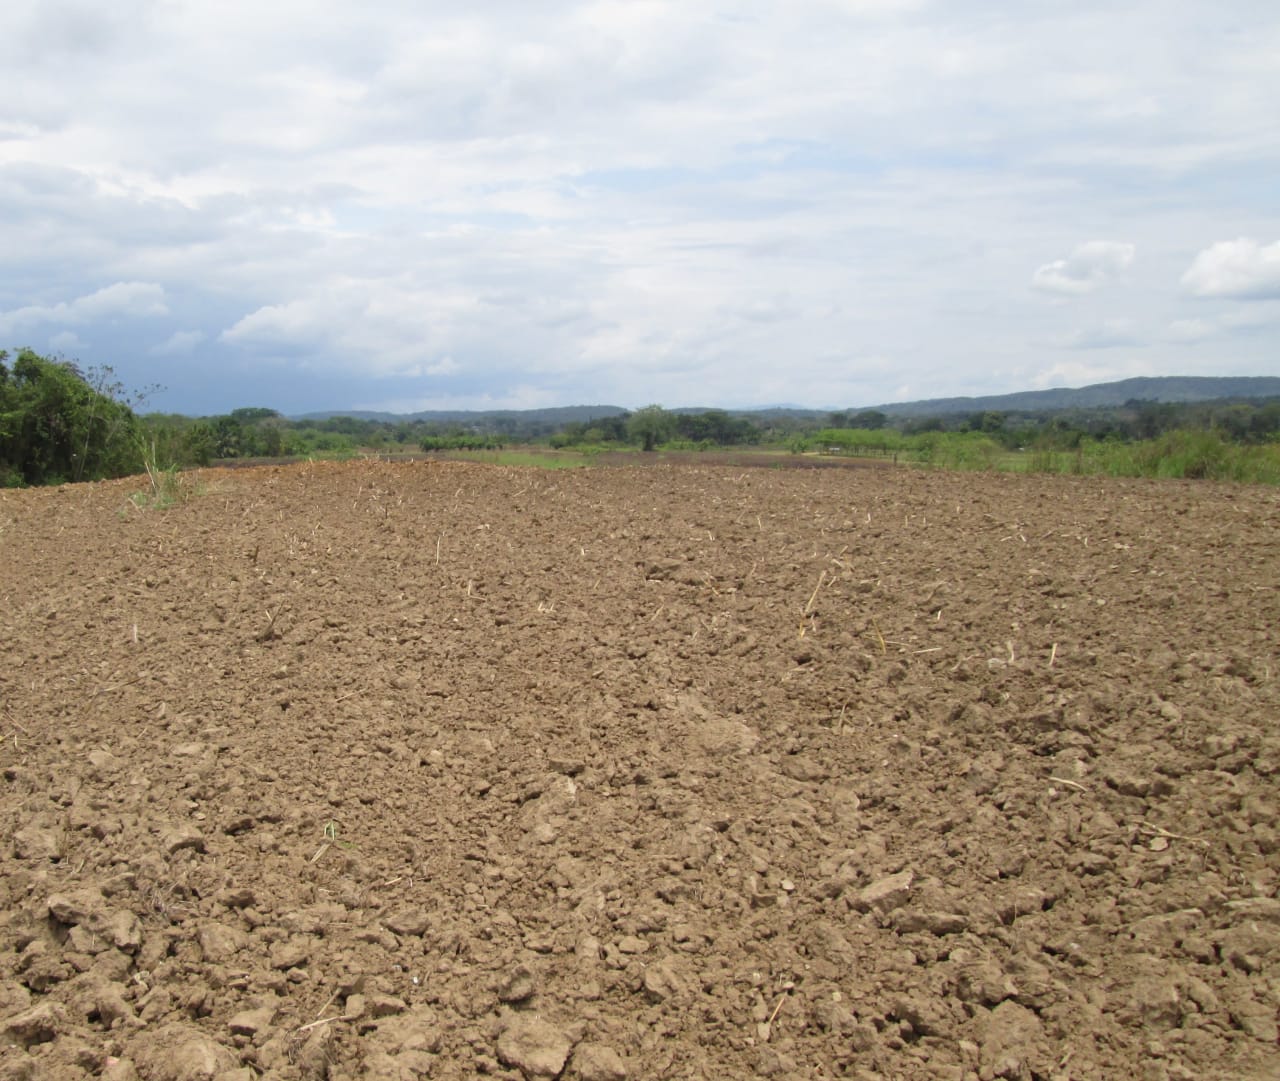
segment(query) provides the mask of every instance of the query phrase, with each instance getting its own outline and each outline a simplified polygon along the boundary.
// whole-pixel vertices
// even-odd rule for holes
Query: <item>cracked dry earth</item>
[[[623,1078],[1273,1078],[1280,1075],[1279,658],[1280,492],[1203,484],[940,474],[892,469],[789,470],[665,465],[550,473],[461,464],[355,462],[203,473],[198,494],[169,510],[139,510],[127,500],[139,480],[0,494],[0,1078],[206,1079]]]

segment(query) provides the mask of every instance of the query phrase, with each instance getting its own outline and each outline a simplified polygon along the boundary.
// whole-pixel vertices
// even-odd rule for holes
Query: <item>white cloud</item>
[[[1253,301],[1246,307],[1225,311],[1220,320],[1223,327],[1230,331],[1253,333],[1270,329],[1280,322],[1280,298],[1273,300],[1261,300]]]
[[[1124,271],[1133,263],[1136,249],[1133,244],[1102,241],[1091,241],[1077,246],[1068,258],[1056,260],[1038,267],[1032,278],[1032,287],[1043,291],[1068,296],[1077,296],[1092,292]]]
[[[456,411],[521,410],[545,408],[563,404],[555,395],[542,388],[530,385],[519,385],[494,394],[488,392],[463,395],[439,395],[387,399],[359,404],[351,407],[361,411],[388,412],[402,414],[427,411]]]
[[[323,335],[322,319],[324,312],[321,307],[308,301],[299,300],[277,305],[266,305],[244,316],[220,335],[221,340],[234,344],[266,348],[304,346],[317,343]]]
[[[409,2],[123,0],[112,8],[15,0],[0,7],[0,59],[22,87],[0,121],[0,340],[75,331],[133,384],[166,383],[168,407],[198,409],[268,401],[290,412],[370,400],[508,401],[512,386],[549,401],[872,404],[909,394],[985,393],[1027,385],[1041,345],[1092,349],[1090,376],[1132,375],[1125,337],[1150,360],[1185,372],[1274,369],[1275,318],[1236,327],[1226,301],[1248,297],[1251,314],[1266,308],[1268,247],[1232,259],[1234,285],[1187,271],[1186,237],[1272,236],[1280,14],[1260,16],[1256,0],[1117,5],[1095,0],[977,8],[931,0],[814,0],[724,7],[670,0],[498,0],[482,5]],[[1196,320],[1220,332],[1201,339]]]
[[[191,354],[206,338],[205,332],[199,330],[175,331],[164,341],[152,347],[149,353],[159,356],[182,356]]]
[[[49,337],[49,344],[51,348],[59,352],[67,352],[77,350],[83,343],[79,336],[74,331],[61,331]]]
[[[1036,373],[1030,382],[1033,389],[1044,389],[1062,387],[1078,387],[1126,378],[1154,374],[1148,365],[1128,362],[1118,366],[1080,361],[1063,361],[1055,364],[1043,371]]]
[[[1170,323],[1167,329],[1166,338],[1172,342],[1190,344],[1206,340],[1220,333],[1219,328],[1211,321],[1198,318],[1176,319]]]
[[[60,302],[50,305],[31,305],[0,313],[0,333],[14,333],[22,328],[44,324],[80,324],[97,320],[124,317],[149,317],[163,315],[168,311],[163,287],[153,283],[131,281],[116,283],[68,302]]]
[[[462,367],[451,357],[445,356],[437,362],[423,366],[423,374],[434,376],[450,375],[458,373]]]
[[[1077,331],[1068,337],[1063,344],[1070,349],[1105,349],[1121,347],[1131,347],[1140,344],[1135,332],[1135,326],[1132,320],[1125,318],[1106,319],[1099,325]]]
[[[1265,246],[1250,238],[1241,238],[1234,241],[1219,242],[1200,252],[1182,278],[1182,285],[1195,296],[1254,300],[1280,299],[1280,241]]]

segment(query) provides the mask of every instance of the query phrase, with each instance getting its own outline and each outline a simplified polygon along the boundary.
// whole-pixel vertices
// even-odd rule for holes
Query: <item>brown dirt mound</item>
[[[875,470],[760,471],[688,466],[545,473],[457,464],[348,463],[204,474],[202,494],[167,511],[140,511],[127,500],[138,481],[0,494],[0,1078],[234,1079],[577,1078],[1275,1078],[1280,987],[1279,659],[1280,495],[1267,489]]]

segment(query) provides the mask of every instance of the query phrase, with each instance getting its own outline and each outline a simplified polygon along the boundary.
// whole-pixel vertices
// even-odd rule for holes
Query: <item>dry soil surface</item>
[[[895,469],[797,471],[691,466],[539,472],[459,464],[356,462],[202,474],[194,497],[165,511],[135,507],[136,480],[0,495],[0,1078],[144,1079],[677,1078],[1273,1078],[1280,1075],[1279,492],[1202,484],[935,474]]]

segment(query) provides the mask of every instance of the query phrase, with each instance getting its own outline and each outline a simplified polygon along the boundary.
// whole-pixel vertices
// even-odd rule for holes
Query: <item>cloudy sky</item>
[[[131,388],[160,384],[150,407],[199,414],[261,404],[289,413],[325,408],[519,408],[580,403],[840,407],[955,394],[982,394],[1164,374],[1280,374],[1280,6],[1272,0],[725,0],[363,0],[114,0],[7,0],[0,12],[0,343],[108,366]]]

